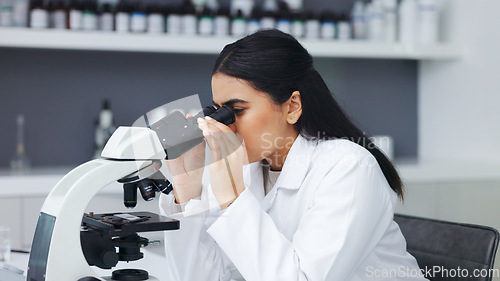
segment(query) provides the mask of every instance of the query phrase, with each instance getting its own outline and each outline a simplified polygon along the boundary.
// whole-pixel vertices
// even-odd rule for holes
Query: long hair
[[[299,91],[302,103],[302,114],[295,125],[295,129],[303,136],[307,138],[319,137],[321,139],[344,138],[354,142],[368,150],[375,158],[391,188],[403,199],[403,185],[397,171],[391,162],[370,140],[360,129],[356,127],[336,101],[319,73],[314,69],[312,57],[294,37],[277,30],[273,29],[259,31],[226,46],[222,51],[216,61],[212,74],[220,73],[245,80],[257,90],[268,94],[273,102],[279,105],[288,100],[294,91]]]

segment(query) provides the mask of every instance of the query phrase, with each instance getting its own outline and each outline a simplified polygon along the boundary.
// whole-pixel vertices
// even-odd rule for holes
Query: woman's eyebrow
[[[231,99],[223,103],[222,104],[222,105],[226,105],[230,106],[234,104],[235,103],[249,103],[249,102],[244,100],[238,99],[234,98],[236,99]],[[220,107],[217,103],[214,102],[216,101],[212,101],[212,102],[215,106]]]

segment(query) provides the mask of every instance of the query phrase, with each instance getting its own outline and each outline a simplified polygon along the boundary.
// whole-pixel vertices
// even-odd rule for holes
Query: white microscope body
[[[90,268],[82,251],[80,236],[81,224],[85,209],[93,197],[103,188],[111,183],[147,168],[157,170],[166,156],[164,149],[161,144],[155,131],[148,128],[132,127],[119,127],[109,140],[102,153],[103,159],[92,160],[77,167],[63,177],[51,191],[43,205],[36,229],[29,261],[27,281],[42,281],[113,280],[108,277],[100,277]],[[155,277],[149,277],[148,281],[157,281]]]
[[[136,260],[140,254],[127,252],[121,254],[122,246],[114,244],[115,239],[105,241],[106,246],[110,244],[119,248],[120,252],[116,253],[115,248],[97,253],[96,261],[88,262],[88,252],[83,252],[81,241],[81,229],[82,219],[93,228],[97,216],[83,214],[90,200],[103,188],[114,181],[120,180],[125,183],[124,190],[129,190],[127,184],[134,184],[136,179],[148,178],[158,172],[164,159],[175,159],[199,144],[204,140],[202,131],[197,127],[197,117],[208,116],[226,125],[234,123],[236,118],[231,108],[227,104],[219,108],[212,105],[205,108],[192,118],[187,118],[179,111],[174,111],[152,124],[146,121],[149,128],[141,127],[119,127],[110,138],[101,155],[104,159],[93,160],[78,166],[62,178],[49,194],[42,208],[35,232],[29,261],[27,281],[93,281],[116,280],[141,280],[158,281],[153,277],[128,278],[133,275],[120,275],[127,278],[116,277],[112,280],[108,277],[100,277],[90,268],[89,264],[104,264],[107,269],[116,265],[117,259],[114,255],[118,254],[120,260]],[[141,231],[174,230],[179,228],[179,221],[162,217],[148,223],[148,229],[141,228]],[[154,182],[157,188],[168,192],[170,185]],[[110,225],[109,221],[99,221],[98,223],[106,228]],[[122,225],[120,232],[129,232],[133,230]],[[131,224],[138,229],[139,221]],[[96,236],[95,240],[102,239]],[[127,191],[124,195],[130,195]]]

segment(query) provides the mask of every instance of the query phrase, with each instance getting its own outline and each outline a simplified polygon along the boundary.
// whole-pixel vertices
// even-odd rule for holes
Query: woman
[[[402,184],[397,172],[391,163],[348,118],[333,98],[318,72],[314,69],[311,56],[293,37],[276,30],[267,30],[255,33],[225,47],[216,61],[212,78],[213,101],[216,106],[229,105],[236,114],[236,123],[226,126],[210,118],[199,119],[198,123],[204,134],[213,162],[209,167],[210,185],[202,185],[203,169],[199,169],[204,160],[205,145],[200,145],[176,160],[167,161],[174,183],[174,194],[162,197],[161,208],[165,215],[182,218],[180,231],[165,232],[167,263],[166,269],[174,280],[220,280],[243,279],[248,281],[277,280],[353,280],[402,279],[425,280],[420,274],[416,260],[406,252],[405,240],[393,218],[398,196],[403,197]]]

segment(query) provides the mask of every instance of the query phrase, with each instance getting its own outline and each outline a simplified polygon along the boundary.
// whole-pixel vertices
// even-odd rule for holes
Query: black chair
[[[493,276],[493,272],[498,275],[500,273],[492,271],[499,240],[499,234],[496,229],[489,227],[477,225],[457,223],[397,214],[395,214],[394,219],[399,226],[407,242],[407,251],[415,257],[421,269],[430,269],[435,266],[439,267],[441,272],[432,276],[426,275],[425,277],[432,281],[451,280],[455,280],[464,281],[468,280],[481,281],[491,281]],[[463,277],[457,277],[466,274],[466,269],[469,276]],[[473,276],[475,274],[483,276]],[[462,271],[459,273],[458,268]]]

